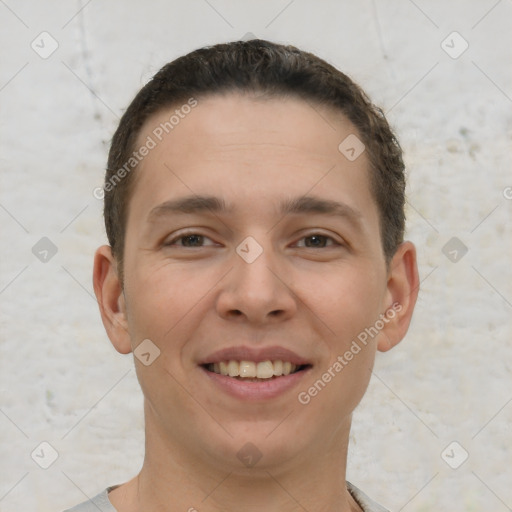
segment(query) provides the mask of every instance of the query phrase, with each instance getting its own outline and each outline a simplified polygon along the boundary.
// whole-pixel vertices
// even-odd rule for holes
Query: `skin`
[[[94,265],[94,287],[105,328],[114,347],[123,355],[131,352],[145,339],[150,339],[162,353],[149,367],[135,358],[136,372],[145,397],[146,454],[140,474],[108,495],[119,512],[150,510],[215,512],[228,510],[261,511],[350,511],[361,510],[345,488],[347,448],[352,412],[366,391],[377,350],[387,351],[401,341],[408,329],[419,287],[414,245],[404,241],[387,267],[382,249],[378,210],[370,189],[366,153],[351,163],[337,148],[342,140],[358,131],[343,116],[297,99],[271,99],[231,93],[198,99],[198,105],[140,162],[127,218],[123,289],[119,280],[117,265],[108,245],[97,249]],[[222,348],[243,344],[254,347],[283,346],[310,360],[312,368],[296,387],[275,398],[257,402],[243,401],[224,393],[211,383],[198,364],[202,357]],[[396,303],[402,307],[378,334],[305,406],[296,399],[299,392],[307,390],[347,350],[356,337]],[[212,212],[167,215],[150,222],[148,213],[163,202],[193,194],[218,196],[232,207],[232,213]],[[342,202],[358,212],[357,220],[318,213],[280,215],[280,202],[305,195]],[[234,250],[249,235],[263,248],[263,253],[249,265]],[[263,456],[254,467],[247,468],[236,455],[247,442],[252,442]],[[175,107],[157,113],[144,125],[139,138],[141,144],[158,124],[168,119]],[[172,240],[192,233],[205,237]]]

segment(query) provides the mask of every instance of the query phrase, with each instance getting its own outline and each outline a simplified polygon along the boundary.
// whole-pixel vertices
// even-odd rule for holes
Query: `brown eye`
[[[199,247],[216,245],[209,238],[203,235],[195,233],[183,235],[174,238],[168,242],[163,245],[167,246],[188,247]]]
[[[318,234],[314,234],[302,238],[300,242],[296,246],[302,247],[313,248],[324,248],[328,246],[335,245],[340,245],[335,242],[333,238],[325,235]],[[300,243],[303,241],[305,243]]]
[[[194,247],[201,246],[205,238],[201,235],[194,234],[192,235],[187,235],[180,238],[181,241],[182,239],[182,245],[188,247]]]

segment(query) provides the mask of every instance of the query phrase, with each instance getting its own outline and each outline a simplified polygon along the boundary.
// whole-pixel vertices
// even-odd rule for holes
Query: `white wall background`
[[[379,354],[369,391],[355,414],[347,478],[394,511],[504,511],[512,509],[512,354],[511,343],[512,281],[510,272],[512,189],[510,145],[512,92],[510,39],[512,2],[491,0],[276,1],[190,0],[46,2],[4,0],[0,2],[0,169],[0,309],[1,315],[0,510],[55,512],[86,499],[108,486],[128,480],[140,469],[143,453],[142,401],[131,358],[114,352],[103,329],[90,282],[94,249],[105,241],[101,204],[91,193],[102,182],[108,144],[119,118],[135,93],[163,64],[197,47],[242,38],[247,32],[279,42],[290,43],[318,54],[355,78],[386,111],[404,146],[409,175],[408,236],[418,245],[422,291],[408,338],[390,353]],[[60,455],[45,471],[30,456],[43,440],[49,442]],[[455,30],[470,44],[459,58],[451,58],[440,45]],[[59,251],[44,264],[31,249],[43,237],[48,237]],[[468,248],[467,254],[452,263],[442,249],[455,236]],[[463,449],[443,451],[454,440],[470,455],[460,467],[452,470],[441,456],[444,451],[451,463],[459,461]],[[59,43],[56,52],[44,59],[31,48],[32,40],[41,53],[51,49],[51,41],[37,36],[45,30]],[[451,36],[444,44],[453,55],[464,44]]]

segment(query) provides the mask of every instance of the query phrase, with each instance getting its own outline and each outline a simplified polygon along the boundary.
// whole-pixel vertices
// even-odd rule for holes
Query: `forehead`
[[[238,92],[229,92],[221,94],[214,94],[192,100],[196,106],[189,108],[190,100],[160,110],[146,121],[139,135],[139,144],[149,136],[153,137],[158,146],[167,145],[167,150],[173,152],[179,139],[179,144],[185,148],[207,145],[221,145],[228,149],[230,145],[247,144],[242,149],[246,150],[252,147],[256,152],[258,144],[280,145],[294,147],[298,153],[309,152],[312,157],[316,154],[324,159],[339,155],[338,148],[340,138],[348,134],[357,135],[357,130],[340,111],[295,97],[283,96],[278,97]]]
[[[151,139],[153,147],[139,164],[135,174],[135,184],[130,209],[135,208],[141,216],[157,204],[181,195],[212,193],[216,191],[227,198],[228,204],[237,202],[246,206],[255,201],[271,201],[273,196],[285,193],[290,199],[313,191],[332,199],[342,199],[349,205],[358,196],[361,201],[371,200],[368,172],[368,161],[364,152],[356,160],[350,161],[339,149],[340,144],[349,137],[357,136],[357,130],[342,113],[292,97],[266,98],[236,93],[197,98],[194,108],[184,107],[188,102],[160,110],[145,123],[139,135],[138,147]]]

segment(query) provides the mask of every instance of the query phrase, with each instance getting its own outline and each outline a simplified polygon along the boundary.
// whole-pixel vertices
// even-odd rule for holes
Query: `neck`
[[[361,510],[346,489],[345,478],[350,418],[345,428],[341,428],[333,440],[307,452],[292,455],[285,463],[261,465],[247,468],[220,463],[221,456],[212,459],[202,451],[194,452],[179,442],[175,442],[146,416],[146,454],[141,471],[134,479],[111,492],[108,497],[119,512],[134,512],[146,510],[158,510],[164,512],[186,511],[191,512],[223,512],[230,510],[281,512],[304,510],[311,512],[352,512]]]

